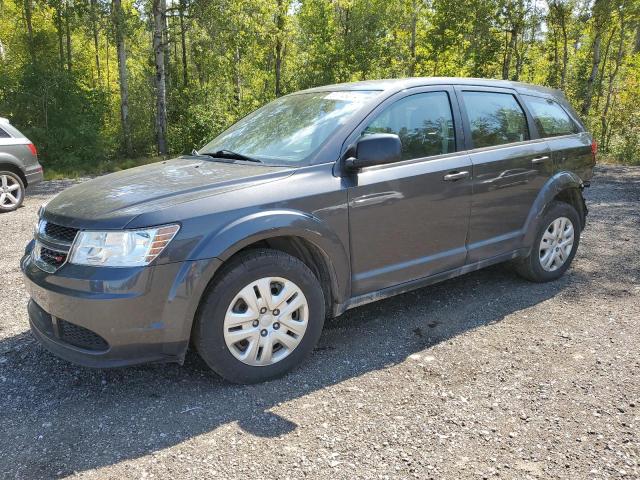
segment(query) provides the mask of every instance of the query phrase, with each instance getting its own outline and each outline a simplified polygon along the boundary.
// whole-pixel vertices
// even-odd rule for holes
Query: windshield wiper
[[[205,155],[210,156],[214,158],[220,158],[241,160],[254,162],[259,163],[263,163],[262,160],[229,150],[224,149],[213,152],[195,152],[199,155]]]

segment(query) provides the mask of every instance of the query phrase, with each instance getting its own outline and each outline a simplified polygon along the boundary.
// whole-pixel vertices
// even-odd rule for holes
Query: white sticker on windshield
[[[324,99],[331,100],[351,102],[356,101],[361,101],[366,95],[372,92],[350,91],[334,91],[325,96]]]

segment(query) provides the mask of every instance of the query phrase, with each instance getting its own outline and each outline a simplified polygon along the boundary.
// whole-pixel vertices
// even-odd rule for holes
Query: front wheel
[[[241,254],[224,267],[201,301],[194,331],[194,344],[200,355],[210,368],[227,380],[237,383],[257,383],[281,376],[300,364],[313,349],[321,334],[325,315],[325,304],[322,288],[312,271],[299,259],[279,251],[261,249]]]
[[[576,253],[580,239],[581,225],[579,215],[573,206],[563,202],[553,202],[542,217],[539,223],[538,231],[529,255],[515,264],[517,272],[526,279],[536,282],[545,282],[554,280],[562,276],[569,267]]]

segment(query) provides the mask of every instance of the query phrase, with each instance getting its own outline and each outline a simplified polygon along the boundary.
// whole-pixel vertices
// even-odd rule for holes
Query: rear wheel
[[[22,204],[24,197],[25,189],[24,184],[21,179],[16,173],[9,171],[0,171],[0,212],[7,212],[15,210]]]
[[[565,202],[552,202],[540,221],[537,234],[529,256],[516,263],[516,271],[526,279],[536,282],[544,282],[554,280],[562,276],[569,267],[575,255],[579,243],[581,228],[580,218],[575,208]]]
[[[299,365],[304,357],[310,353],[320,337],[324,321],[325,312],[323,292],[317,279],[310,269],[300,260],[282,252],[264,249],[251,251],[241,254],[224,267],[213,284],[204,295],[197,317],[194,332],[194,344],[200,355],[211,369],[227,380],[238,383],[255,383],[278,377]]]

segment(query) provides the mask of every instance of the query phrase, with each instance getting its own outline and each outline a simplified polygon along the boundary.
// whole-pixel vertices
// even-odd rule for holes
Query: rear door
[[[553,167],[548,146],[544,139],[540,139],[528,113],[522,106],[522,101],[514,90],[503,88],[487,88],[471,86],[455,87],[460,100],[466,139],[473,168],[473,191],[468,242],[468,264],[513,251],[521,246],[524,225],[530,209],[540,189],[553,172]]]
[[[352,294],[357,295],[374,291],[462,266],[466,257],[465,247],[471,198],[471,167],[468,155],[463,150],[461,122],[453,88],[444,86],[411,89],[393,96],[373,111],[347,142],[351,144],[362,135],[381,132],[398,134],[402,143],[402,162],[366,168],[358,172],[354,185],[348,189],[352,272]]]
[[[592,167],[595,163],[591,145],[593,140],[590,135],[584,131],[577,119],[573,118],[573,114],[559,102],[551,98],[526,94],[521,96],[532,117],[540,136],[545,138],[550,149],[555,172],[565,170],[575,172],[585,181],[590,179]]]

